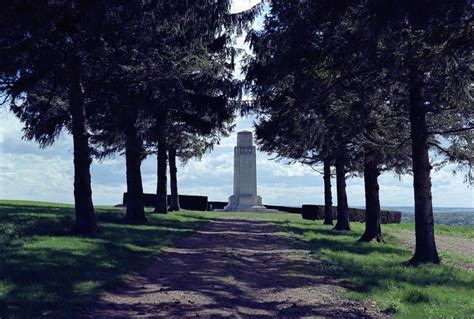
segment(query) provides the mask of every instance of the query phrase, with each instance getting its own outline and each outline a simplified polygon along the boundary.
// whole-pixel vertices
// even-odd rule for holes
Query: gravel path
[[[199,231],[181,240],[161,254],[159,258],[147,271],[131,280],[125,288],[106,295],[82,315],[83,318],[119,318],[142,317],[153,318],[157,317],[176,318],[200,317],[261,318],[285,318],[318,317],[347,318],[370,318],[383,316],[367,303],[350,300],[339,296],[338,291],[344,289],[335,279],[325,276],[319,263],[310,258],[307,251],[289,245],[290,238],[279,232],[276,227],[262,221],[219,219],[209,223]]]

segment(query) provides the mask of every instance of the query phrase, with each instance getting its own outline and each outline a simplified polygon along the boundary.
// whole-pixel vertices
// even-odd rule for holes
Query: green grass
[[[0,201],[0,318],[57,317],[69,317],[91,302],[101,293],[108,289],[119,286],[127,276],[148,266],[164,247],[170,246],[176,239],[191,232],[207,221],[198,215],[187,212],[165,215],[147,215],[151,223],[141,226],[133,226],[120,223],[123,213],[121,209],[101,207],[96,208],[100,231],[94,236],[74,236],[70,232],[73,221],[73,207],[69,205],[19,201]]]
[[[398,318],[471,318],[474,311],[474,274],[448,264],[453,264],[461,257],[449,255],[442,266],[407,267],[402,264],[412,256],[413,252],[398,246],[395,239],[391,236],[386,236],[387,244],[357,242],[363,231],[364,224],[352,223],[352,232],[338,232],[317,222],[308,222],[292,217],[285,220],[272,221],[287,231],[303,239],[303,246],[310,251],[314,258],[323,261],[325,271],[347,283],[353,288],[347,295],[353,298],[373,301],[385,312],[393,315]],[[474,263],[473,259],[462,257],[464,260]],[[388,227],[393,231],[398,226],[392,225]]]
[[[474,238],[474,226],[455,226],[441,225],[437,224],[439,225],[435,225],[435,235],[439,235],[451,237],[467,238],[472,239]],[[408,223],[402,222],[404,223],[396,224],[384,225],[387,230],[392,230],[403,229],[413,231],[416,229],[414,223]]]
[[[69,231],[73,221],[73,207],[69,205],[31,202],[0,201],[0,318],[21,317],[68,317],[90,303],[101,293],[108,289],[121,285],[125,277],[148,266],[164,247],[170,246],[177,239],[193,231],[211,218],[222,217],[223,213],[186,211],[165,215],[148,215],[150,223],[144,226],[133,226],[120,223],[123,213],[120,208],[98,207],[99,233],[94,236],[74,236]],[[351,232],[337,232],[319,222],[303,221],[299,215],[277,213],[225,213],[225,218],[259,219],[271,222],[278,226],[296,248],[309,250],[314,258],[320,261],[321,268],[314,271],[334,276],[351,288],[346,294],[350,297],[374,302],[384,311],[400,318],[470,318],[474,312],[474,274],[452,266],[460,256],[447,255],[442,266],[405,267],[401,264],[410,258],[413,252],[398,246],[394,236],[388,235],[385,244],[356,242],[364,230],[361,223],[353,223]],[[473,228],[443,227],[436,231],[472,239]],[[391,233],[414,225],[383,225]],[[463,261],[474,263],[472,259],[463,257]]]

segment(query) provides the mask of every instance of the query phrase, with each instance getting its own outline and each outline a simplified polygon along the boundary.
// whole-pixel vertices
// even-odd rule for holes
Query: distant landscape
[[[474,226],[474,208],[472,207],[463,208],[457,207],[433,207],[435,223],[438,224],[450,225],[469,226]],[[414,207],[383,207],[384,209],[402,211],[402,222],[414,222]]]

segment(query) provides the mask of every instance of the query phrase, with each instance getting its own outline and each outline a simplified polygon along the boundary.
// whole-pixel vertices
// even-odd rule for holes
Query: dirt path
[[[259,221],[220,219],[209,223],[201,230],[181,240],[172,248],[167,249],[147,271],[130,281],[127,287],[105,296],[81,317],[88,318],[97,318],[164,317],[171,318],[204,317],[256,318],[315,317],[358,318],[377,317],[377,312],[370,305],[339,297],[337,291],[343,288],[334,280],[321,273],[322,266],[308,256],[306,251],[293,248],[288,243],[291,239],[279,232],[275,226]]]
[[[441,251],[470,258],[472,259],[472,263],[466,262],[459,262],[459,266],[469,271],[474,271],[474,239],[452,237],[437,235],[435,237],[438,250]],[[393,234],[398,237],[402,244],[406,247],[413,249],[415,248],[415,232],[408,230],[400,230]]]

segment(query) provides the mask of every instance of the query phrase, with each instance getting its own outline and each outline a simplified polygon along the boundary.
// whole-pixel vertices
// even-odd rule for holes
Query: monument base
[[[262,205],[262,199],[260,196],[246,195],[241,195],[237,196],[233,195],[229,197],[228,205],[223,208],[225,209],[218,209],[213,211],[221,211],[244,212],[278,212],[278,210],[271,209],[267,209],[266,207]]]

